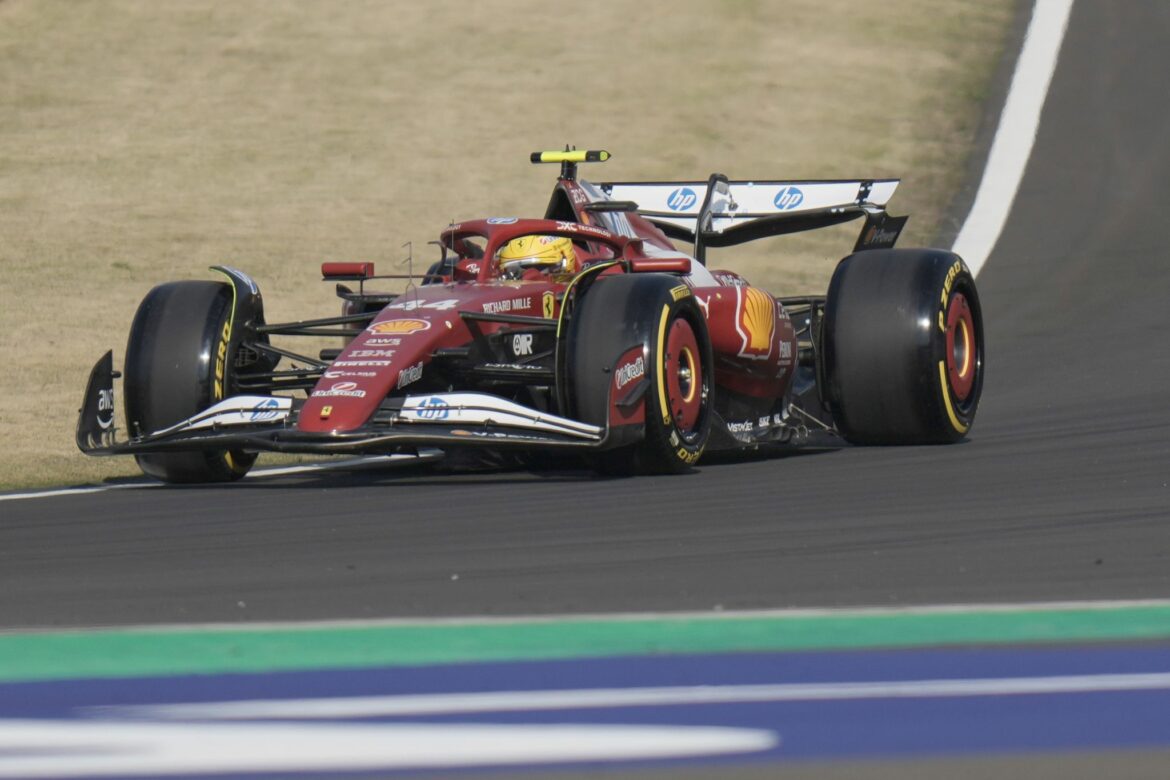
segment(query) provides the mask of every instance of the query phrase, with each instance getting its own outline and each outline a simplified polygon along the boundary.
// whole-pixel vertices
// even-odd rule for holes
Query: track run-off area
[[[459,471],[400,461],[270,473],[231,486],[204,488],[105,486],[0,501],[0,776],[320,775],[526,771],[566,777],[605,770],[635,777],[937,777],[942,776],[1165,777],[1170,758],[1170,440],[1169,266],[1161,229],[1170,169],[1170,87],[1153,74],[1170,71],[1170,6],[1073,2],[1037,2],[1013,82],[1041,87],[1029,101],[1010,89],[974,209],[983,227],[959,233],[961,251],[987,257],[978,275],[988,338],[988,371],[979,417],[967,441],[952,447],[828,448],[769,458],[713,462],[679,478],[601,479],[573,468],[528,472]],[[1051,48],[1046,74],[1032,51]]]
[[[678,772],[698,761],[707,772],[741,772],[773,762],[892,758],[929,754],[1148,748],[1163,743],[1170,685],[1165,646],[1143,642],[1166,637],[1170,602],[1093,603],[1034,606],[588,616],[580,617],[140,628],[0,635],[0,776],[189,774],[308,771],[349,772],[636,762],[642,771]]]

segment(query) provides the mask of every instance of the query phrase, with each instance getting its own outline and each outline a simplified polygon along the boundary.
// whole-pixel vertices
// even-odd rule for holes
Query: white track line
[[[598,613],[531,615],[465,616],[418,618],[343,619],[307,621],[264,621],[241,623],[147,624],[108,626],[76,626],[65,629],[57,628],[0,629],[0,636],[16,634],[53,634],[77,632],[178,633],[225,632],[234,633],[401,628],[540,625],[567,623],[674,621],[776,620],[876,618],[894,616],[965,614],[1024,614],[1038,612],[1106,611],[1124,609],[1170,609],[1170,599],[1146,599],[1142,600],[1118,600],[951,604],[893,607],[862,606],[829,608]]]
[[[160,487],[162,482],[139,482],[60,489],[54,489],[36,492],[0,494],[0,502],[27,499],[48,498],[73,495],[80,495],[98,493],[114,490]]]
[[[661,706],[687,706],[740,703],[970,697],[1163,690],[1170,689],[1170,673],[1124,673],[1084,675],[761,684],[470,692],[296,699],[245,700],[153,705],[101,707],[97,711],[100,715],[169,720],[337,719],[388,717],[421,717],[491,713]]]
[[[952,250],[962,256],[973,274],[978,274],[999,239],[1014,200],[1034,143],[1042,110],[1061,47],[1071,10],[1073,0],[1036,0],[1030,22],[975,200],[965,222],[953,244]]]
[[[257,469],[246,475],[245,479],[265,478],[343,469],[366,468],[374,468],[391,464],[403,465],[409,463],[429,461],[438,458],[438,450],[417,455],[401,454],[355,458],[332,462],[326,462],[294,466]],[[56,489],[35,492],[0,494],[0,502],[6,501],[99,493],[112,490],[162,487],[164,483],[149,481],[96,486]]]
[[[380,777],[389,771],[512,766],[502,776],[531,777],[514,766],[586,762],[596,765],[630,760],[677,759],[774,750],[781,738],[770,730],[711,726],[615,724],[363,723],[191,723],[32,718],[0,720],[0,778],[65,778],[197,776],[264,776],[334,777],[344,773],[377,771]]]

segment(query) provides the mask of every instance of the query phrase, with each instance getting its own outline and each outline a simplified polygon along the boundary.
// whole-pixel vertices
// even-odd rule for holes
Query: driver
[[[508,242],[498,253],[498,263],[502,275],[512,278],[519,278],[527,268],[534,268],[540,271],[561,274],[571,274],[577,271],[578,263],[576,253],[571,239],[552,235],[529,235],[516,238]]]

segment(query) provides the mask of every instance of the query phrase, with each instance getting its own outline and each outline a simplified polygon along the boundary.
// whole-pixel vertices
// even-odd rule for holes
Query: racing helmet
[[[498,254],[498,263],[502,273],[513,274],[530,267],[562,273],[575,273],[577,269],[577,256],[572,242],[569,238],[550,235],[528,235],[513,239],[503,246]]]

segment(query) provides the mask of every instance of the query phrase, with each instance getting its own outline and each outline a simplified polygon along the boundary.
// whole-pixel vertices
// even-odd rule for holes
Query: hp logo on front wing
[[[421,406],[418,411],[419,417],[424,419],[439,420],[446,419],[449,414],[450,408],[446,401],[440,398],[433,397],[426,400]]]

